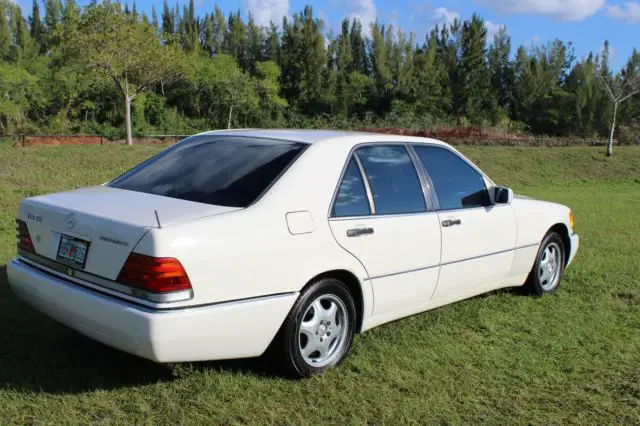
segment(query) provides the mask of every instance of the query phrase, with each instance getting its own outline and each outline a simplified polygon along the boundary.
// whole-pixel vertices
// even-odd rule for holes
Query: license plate
[[[84,268],[89,244],[89,242],[81,239],[64,235],[61,235],[60,241],[57,254],[57,260],[66,264],[80,268]]]

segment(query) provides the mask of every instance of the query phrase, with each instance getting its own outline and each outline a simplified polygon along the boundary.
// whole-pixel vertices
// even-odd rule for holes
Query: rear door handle
[[[442,226],[444,227],[448,227],[458,225],[459,225],[463,222],[459,219],[450,219],[446,220],[443,220],[442,222]]]
[[[370,235],[374,233],[374,229],[372,228],[353,228],[347,230],[347,236],[350,237],[356,237],[366,235]]]

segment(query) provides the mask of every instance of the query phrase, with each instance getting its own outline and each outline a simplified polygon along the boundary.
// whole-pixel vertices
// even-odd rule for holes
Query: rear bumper
[[[199,307],[169,310],[152,310],[98,293],[40,271],[18,260],[8,263],[7,270],[9,284],[18,297],[47,315],[91,338],[126,352],[158,362],[172,362],[195,361],[251,357],[262,355],[272,340],[297,297],[299,293],[291,293]]]
[[[570,236],[571,243],[569,259],[568,258],[567,266],[572,263],[578,250],[580,241],[579,235],[574,233]]]

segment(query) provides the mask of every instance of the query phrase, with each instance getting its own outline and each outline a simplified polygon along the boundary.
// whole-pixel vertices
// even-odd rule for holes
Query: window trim
[[[344,220],[368,218],[393,217],[400,216],[408,216],[432,213],[436,211],[436,204],[437,200],[431,190],[432,186],[429,186],[428,175],[421,175],[421,163],[411,148],[410,143],[404,142],[365,142],[354,145],[350,150],[348,154],[341,173],[337,181],[329,208],[327,218],[331,220]],[[381,214],[376,212],[374,201],[368,178],[357,152],[361,148],[370,146],[400,146],[404,147],[411,160],[413,166],[419,181],[423,198],[425,205],[425,210],[418,212],[387,213]],[[370,215],[342,216],[337,216],[333,214],[335,204],[340,187],[346,173],[349,164],[352,158],[355,159],[360,171],[361,177],[363,180],[369,203],[370,211]]]
[[[374,199],[373,201],[373,196],[370,184],[360,158],[357,152],[354,152],[352,157],[355,161],[358,168],[365,188],[365,192],[368,200],[370,212],[368,216],[374,216],[377,214]],[[343,217],[349,217],[348,215]]]
[[[349,156],[344,166],[337,184],[329,211],[329,218],[343,219],[350,218],[356,218],[371,217],[375,215],[375,208],[371,191],[367,180],[364,176],[364,171],[359,158],[354,154]],[[335,205],[343,182],[352,160],[356,163],[356,166],[364,187],[370,214],[364,215],[349,215],[341,216],[335,215]]]
[[[327,216],[328,220],[346,220],[369,219],[388,217],[405,216],[411,216],[419,214],[428,214],[436,212],[450,212],[466,210],[486,209],[486,206],[470,207],[448,210],[441,209],[432,179],[419,157],[414,147],[432,147],[441,148],[450,151],[480,174],[484,181],[486,189],[495,184],[481,169],[454,148],[446,144],[433,143],[429,141],[421,142],[410,141],[404,142],[381,142],[365,142],[354,145],[350,150],[334,189],[334,193],[332,197]],[[371,214],[364,216],[334,216],[332,213],[339,189],[347,169],[349,163],[352,157],[359,148],[369,146],[378,146],[380,145],[404,145],[412,156],[412,160],[420,178],[420,173],[424,174],[423,190],[426,191],[425,200],[427,207],[426,212],[388,214]],[[365,185],[365,189],[368,185],[368,180],[363,173],[363,169],[359,169]],[[371,197],[370,202],[370,210],[374,212],[375,206]]]
[[[419,158],[419,155],[415,149],[417,147],[429,147],[447,150],[460,159],[478,173],[482,179],[485,189],[490,196],[488,183],[494,184],[492,180],[473,163],[455,150],[448,146],[430,143],[414,143],[416,142],[410,144],[411,148],[419,162],[420,166],[427,177],[432,189],[431,193],[437,205],[437,212],[451,212],[467,210],[484,209],[492,206],[484,206],[464,207],[452,209],[444,209],[440,207],[440,204],[435,187],[427,169]]]

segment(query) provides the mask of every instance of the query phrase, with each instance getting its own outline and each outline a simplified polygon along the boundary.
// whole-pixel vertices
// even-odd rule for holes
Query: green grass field
[[[26,196],[103,182],[157,151],[158,147],[121,147],[10,148],[0,147],[0,372],[0,423],[45,424],[112,423],[205,424],[400,424],[639,424],[640,414],[640,147],[618,148],[611,160],[604,157],[602,148],[521,148],[475,147],[461,148],[497,182],[512,186],[517,193],[564,203],[574,208],[581,247],[574,264],[566,274],[557,294],[537,300],[506,291],[479,297],[382,326],[357,337],[352,354],[340,368],[305,381],[292,381],[279,377],[264,359],[175,365],[159,365],[124,354],[87,339],[46,318],[15,299],[7,285],[4,265],[15,253],[14,217],[19,200]]]

